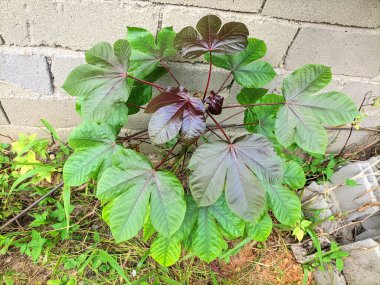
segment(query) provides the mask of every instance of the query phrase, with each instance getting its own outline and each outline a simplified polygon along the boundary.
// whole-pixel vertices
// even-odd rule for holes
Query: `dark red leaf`
[[[225,97],[215,94],[215,92],[213,91],[209,92],[211,93],[209,97],[206,98],[205,103],[208,104],[208,108],[207,109],[210,113],[214,115],[219,115],[220,113],[221,115],[224,98]]]
[[[247,38],[249,34],[247,27],[243,23],[235,22],[230,22],[225,24],[221,27],[222,22],[221,22],[220,18],[214,15],[208,15],[199,20],[196,26],[197,30],[190,26],[183,29],[177,34],[174,40],[174,47],[182,50],[182,55],[187,58],[195,58],[210,51],[225,53],[231,53],[243,50],[247,45]]]
[[[154,113],[150,121],[148,129],[151,139],[156,143],[163,143],[172,139],[180,132],[184,140],[191,140],[201,135],[204,131],[206,126],[204,116],[205,108],[200,98],[190,97],[188,90],[181,86],[177,87],[169,87],[153,99],[148,105],[145,111],[147,113]]]

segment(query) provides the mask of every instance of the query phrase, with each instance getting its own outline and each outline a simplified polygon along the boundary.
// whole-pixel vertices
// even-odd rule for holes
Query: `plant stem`
[[[240,114],[246,111],[244,110],[242,110],[238,112],[222,120],[220,123],[222,123]]]
[[[258,103],[256,104],[243,104],[235,105],[223,106],[222,108],[226,109],[227,108],[234,108],[245,107],[243,108],[254,106],[265,106],[278,105],[282,105],[285,103]]]
[[[232,143],[229,136],[226,134],[223,128],[216,120],[208,111],[206,111],[207,113],[213,121],[217,127],[223,134],[227,140],[230,144]]]
[[[202,101],[205,101],[206,96],[209,86],[211,77],[212,69],[212,53],[210,50],[210,56],[209,69],[208,78],[204,93]]]
[[[160,62],[162,66],[166,69],[173,79],[173,81],[174,79],[179,86],[181,85],[177,79],[171,71],[163,59],[161,59]]]
[[[155,168],[156,171],[166,160],[169,156],[174,150],[175,147],[179,144],[180,140],[179,138],[176,143],[173,146],[168,152],[167,154]]]
[[[224,86],[232,74],[232,70],[227,76],[226,78],[216,93],[217,94],[219,94],[224,87]]]
[[[214,129],[219,129],[216,127],[217,128],[207,127],[206,125],[207,131],[203,133],[207,133],[209,130],[211,132],[220,139],[223,140],[223,139],[219,134],[214,131]]]
[[[135,80],[144,84],[149,85],[155,87],[158,91],[162,92],[161,91],[165,90],[165,88],[156,84],[137,78],[128,74],[127,73],[127,77],[129,77]]]

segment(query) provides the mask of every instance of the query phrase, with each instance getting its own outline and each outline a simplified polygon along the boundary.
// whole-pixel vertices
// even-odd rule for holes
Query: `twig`
[[[229,143],[231,144],[231,140],[230,138],[225,132],[223,128],[216,120],[208,111],[206,111],[207,113],[213,121],[218,128],[223,134]]]
[[[57,190],[63,186],[63,182],[61,182],[61,183],[44,195],[30,205],[14,217],[6,222],[5,224],[0,227],[0,231],[24,215],[31,209],[38,204],[43,200],[54,193]]]
[[[222,84],[216,93],[217,94],[218,94],[223,90],[224,86],[232,74],[232,70],[227,76],[225,80],[224,80]]]
[[[342,154],[345,149],[352,134],[353,129],[354,127],[352,123],[351,126],[349,134],[345,143],[338,155],[339,157]],[[370,91],[366,93],[360,106],[358,110],[360,113],[362,106],[363,108],[363,106],[368,94],[372,94],[372,92]]]
[[[179,86],[181,85],[177,79],[171,71],[163,59],[161,59],[160,62],[162,66],[166,69],[171,76],[176,82]]]
[[[175,147],[179,144],[180,140],[179,138],[177,141],[169,151],[167,154],[155,168],[156,171],[161,165],[165,163],[166,160],[169,156],[174,150]]]

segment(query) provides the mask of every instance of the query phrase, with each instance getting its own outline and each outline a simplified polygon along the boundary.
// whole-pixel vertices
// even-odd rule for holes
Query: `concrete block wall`
[[[84,51],[99,41],[113,41],[126,36],[126,26],[142,26],[155,34],[160,27],[171,26],[177,31],[188,25],[195,25],[199,18],[208,14],[216,14],[224,21],[239,21],[245,23],[250,31],[250,36],[262,39],[266,42],[268,50],[265,59],[274,66],[278,75],[268,88],[275,91],[280,90],[282,78],[305,63],[319,63],[331,66],[334,76],[330,89],[337,89],[349,94],[360,106],[366,93],[371,93],[368,103],[380,95],[380,2],[376,0],[222,0],[215,1],[190,0],[48,0],[0,0],[0,127],[0,141],[7,140],[6,136],[17,137],[18,132],[45,134],[39,120],[45,117],[66,137],[70,130],[81,122],[75,111],[75,101],[61,89],[66,76],[74,67],[84,62]],[[189,90],[202,90],[204,83],[198,79],[207,74],[208,66],[201,60],[180,64],[180,57],[169,64]],[[380,125],[380,110],[366,105],[364,109],[369,115],[363,122],[364,127],[374,128]],[[131,117],[129,128],[143,128],[150,118],[142,113]],[[217,88],[226,75],[226,71],[215,68],[216,72],[212,79],[211,88]],[[234,84],[224,93],[229,103],[234,103],[239,87]],[[332,150],[337,149],[345,142],[348,131],[336,131],[331,135],[339,134]],[[354,133],[352,142],[378,134],[374,132],[359,131]],[[162,84],[170,84],[170,78],[164,78]]]

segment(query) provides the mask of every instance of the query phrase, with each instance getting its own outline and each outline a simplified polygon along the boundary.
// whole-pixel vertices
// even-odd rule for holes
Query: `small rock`
[[[373,229],[380,229],[380,211],[378,211],[378,212],[370,217],[367,218],[361,222],[362,225],[364,229],[368,230]]]
[[[350,256],[344,259],[344,266],[343,273],[349,285],[380,285],[380,248],[379,244],[372,239],[367,239],[360,241],[342,246],[342,250],[350,253]]]
[[[341,210],[348,213],[347,220],[351,221],[363,219],[369,215],[373,214],[380,209],[378,206],[368,207],[360,211],[360,207],[367,204],[377,202],[377,198],[372,190],[379,186],[369,162],[354,162],[356,163],[351,163],[343,167],[333,174],[331,179],[334,185],[344,184],[346,180],[351,178],[365,170],[364,176],[356,180],[358,186],[352,186],[342,185],[333,191]]]
[[[313,277],[316,285],[345,285],[347,284],[345,278],[342,273],[338,272],[334,267],[331,271],[331,268],[326,268],[326,265],[324,271],[318,269],[313,273]]]
[[[380,229],[369,229],[356,236],[355,240],[358,241],[360,241],[371,238],[377,242],[380,242]]]

